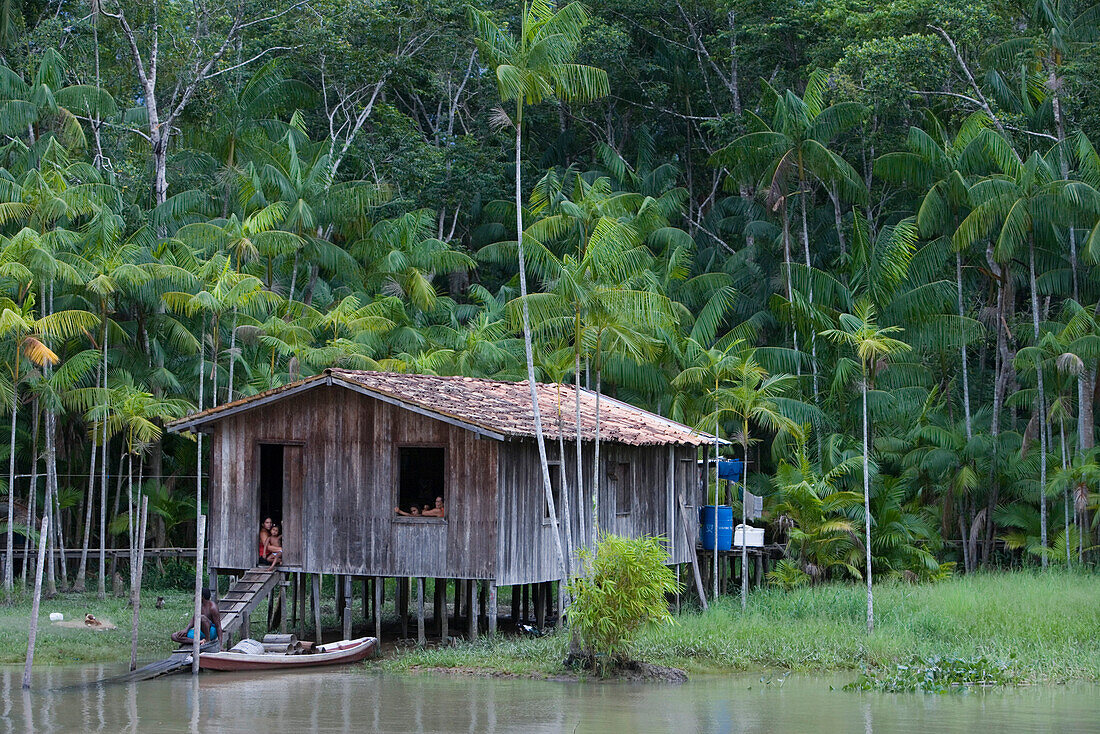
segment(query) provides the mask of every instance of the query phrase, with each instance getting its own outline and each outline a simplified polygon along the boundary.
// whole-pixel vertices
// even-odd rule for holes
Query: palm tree
[[[904,331],[898,326],[879,327],[876,323],[874,306],[868,299],[862,299],[856,303],[855,312],[842,314],[839,318],[839,328],[823,331],[823,336],[854,351],[860,364],[861,378],[863,444],[863,482],[865,525],[865,551],[867,595],[867,627],[869,634],[874,628],[874,617],[873,604],[869,450],[870,432],[867,397],[870,383],[879,369],[881,361],[910,348],[908,344],[890,335]]]
[[[790,234],[787,200],[791,195],[798,195],[801,218],[801,235],[805,268],[812,269],[806,200],[811,196],[815,179],[849,201],[860,202],[866,197],[866,187],[861,177],[843,158],[829,147],[836,137],[860,123],[870,111],[857,102],[844,102],[825,107],[829,76],[824,70],[816,70],[810,75],[802,98],[790,90],[780,93],[766,84],[766,92],[774,101],[774,116],[770,125],[749,112],[755,130],[740,137],[714,155],[713,161],[731,170],[731,180],[740,184],[748,183],[765,192],[769,208],[782,211],[784,259],[787,281],[787,298],[793,299],[790,271]],[[814,401],[818,402],[818,375],[815,344],[816,330],[810,329],[811,359]],[[808,295],[811,306],[814,298],[812,286]]]
[[[1034,152],[1022,164],[1008,142],[990,130],[982,133],[990,154],[1002,172],[977,182],[970,189],[972,212],[962,221],[953,238],[957,248],[965,248],[985,237],[995,234],[994,257],[1002,263],[1011,260],[1020,249],[1027,248],[1033,333],[1033,343],[1037,346],[1041,339],[1039,299],[1036,269],[1036,246],[1057,239],[1059,227],[1077,207],[1074,195],[1082,192],[1061,183],[1052,161]],[[1035,411],[1040,423],[1040,487],[1047,487],[1047,429],[1043,370],[1036,364],[1037,389]],[[1045,496],[1040,496],[1041,540],[1046,544],[1047,516]],[[1041,564],[1046,567],[1047,559],[1044,554]]]
[[[566,578],[566,563],[558,535],[556,510],[554,506],[535,377],[523,242],[524,233],[521,167],[524,105],[537,105],[546,99],[556,99],[563,103],[589,101],[609,94],[607,72],[596,68],[572,63],[588,13],[580,2],[572,2],[556,11],[551,0],[525,0],[521,16],[518,36],[513,36],[495,23],[488,13],[468,5],[467,16],[476,33],[478,50],[484,62],[493,67],[502,103],[515,102],[515,117],[511,122],[515,131],[515,203],[518,271],[520,286],[522,324],[536,438],[542,468],[544,488],[551,516],[562,578]]]
[[[875,163],[875,172],[883,178],[908,185],[925,192],[916,217],[916,225],[922,237],[948,244],[970,209],[968,176],[973,165],[982,156],[981,133],[989,127],[989,118],[983,113],[974,113],[964,120],[956,134],[952,137],[935,116],[927,115],[928,131],[910,126],[907,143],[909,151],[884,154]],[[968,441],[973,435],[967,351],[966,342],[960,344],[961,377],[965,426]],[[963,281],[963,250],[954,247],[955,251],[955,276],[958,316],[965,319]]]
[[[25,359],[40,367],[57,364],[61,359],[45,343],[45,337],[64,339],[73,337],[94,326],[96,322],[95,316],[84,311],[74,310],[59,311],[37,318],[34,312],[35,301],[33,295],[28,295],[20,305],[5,297],[0,300],[0,338],[11,340],[13,346],[11,360],[7,366],[10,378],[11,408],[11,425],[9,450],[8,507],[8,528],[12,527],[14,522],[15,450],[18,397],[18,387],[21,377],[21,362]],[[10,595],[13,577],[13,534],[8,532],[5,563],[5,592]]]
[[[785,415],[777,399],[789,389],[795,378],[789,374],[769,375],[757,361],[753,349],[748,349],[736,354],[728,386],[717,388],[716,401],[716,426],[720,415],[728,415],[736,419],[739,428],[744,460],[742,480],[742,527],[747,525],[746,493],[749,464],[750,422],[770,432],[784,432],[798,439],[802,438],[802,427]],[[741,598],[742,612],[747,608],[748,575],[747,570],[747,546],[743,539],[742,545]]]

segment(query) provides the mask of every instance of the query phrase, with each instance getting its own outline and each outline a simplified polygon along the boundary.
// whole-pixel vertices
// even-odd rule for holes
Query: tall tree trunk
[[[747,611],[747,594],[748,590],[747,571],[747,481],[749,461],[748,419],[743,421],[742,442],[743,451],[742,484],[742,531],[741,574],[741,602],[742,612]]]
[[[871,518],[869,495],[869,434],[868,411],[868,377],[866,365],[863,370],[862,393],[863,454],[863,488],[864,494],[865,528],[866,585],[867,593],[867,633],[872,633],[874,629],[874,621],[872,575]]]
[[[575,444],[576,463],[575,467],[577,494],[578,544],[587,544],[588,540],[585,518],[585,510],[583,472],[583,457],[581,421],[580,382],[580,341],[578,336],[576,342],[577,346],[574,356],[574,375],[576,446]],[[578,316],[576,332],[579,336],[579,316]]]
[[[807,272],[808,302],[811,309],[811,320],[814,300],[812,281],[812,268],[810,252],[806,206],[805,199],[809,192],[803,188],[800,179],[800,199],[802,239],[805,261]],[[815,408],[820,406],[818,376],[818,367],[816,357],[816,330],[811,326],[809,330],[811,353],[812,391]],[[820,455],[820,442],[819,444],[819,457]]]
[[[103,414],[101,418],[101,447],[100,488],[99,547],[99,557],[97,587],[97,599],[103,601],[106,597],[106,513],[108,498],[108,473],[107,468],[108,442],[108,420],[109,402],[107,376],[107,363],[109,331],[109,324],[107,316],[108,309],[107,302],[103,303],[103,322],[104,326],[102,363],[103,383]]]
[[[229,354],[229,362],[227,380],[227,402],[233,402],[234,369],[235,365],[235,343],[237,319],[237,308],[234,307],[232,314]]]
[[[1041,359],[1037,354],[1035,361],[1037,388],[1037,414],[1039,422],[1040,448],[1040,482],[1039,486],[1041,547],[1045,550],[1048,546],[1047,504],[1045,495],[1047,480],[1047,449],[1046,414],[1043,373]],[[1040,338],[1039,315],[1039,305],[1035,267],[1035,249],[1034,236],[1032,232],[1029,236],[1029,284],[1031,292],[1034,345],[1038,349]],[[1045,552],[1041,557],[1041,568],[1047,568],[1049,562]]]
[[[85,591],[86,573],[94,506],[97,453],[97,446],[94,436],[90,448],[90,460],[84,524],[84,528],[81,555],[73,590],[80,593]],[[100,390],[102,371],[97,364],[96,388]],[[98,433],[98,427],[93,427],[93,432]]]
[[[968,370],[968,362],[967,347],[964,341],[960,346],[961,370],[965,429],[968,442],[972,439],[972,424]],[[956,269],[957,303],[958,314],[961,322],[965,315],[963,298],[962,277],[962,258],[960,252],[956,252]]]
[[[553,530],[554,544],[559,564],[560,580],[564,582],[568,576],[565,556],[561,542],[558,518],[550,480],[548,461],[542,425],[533,357],[533,348],[529,313],[523,244],[523,220],[521,163],[522,119],[522,100],[517,103],[515,150],[515,197],[517,232],[517,252],[520,286],[522,324],[527,372],[533,413],[533,418],[540,461],[544,490]]]
[[[32,400],[33,421],[32,426],[32,456],[30,482],[28,493],[29,497],[27,517],[27,529],[37,526],[36,508],[37,502],[37,492],[39,449],[39,438],[41,418],[37,397]],[[24,566],[22,576],[23,581],[22,586],[26,589],[28,578],[28,569],[31,565],[30,560],[31,538],[28,532],[24,546]]]
[[[10,428],[8,492],[7,503],[7,525],[6,552],[4,564],[4,587],[6,600],[10,602],[13,586],[14,565],[13,560],[14,544],[14,496],[15,492],[16,434],[18,400],[17,393],[17,380],[13,380],[12,389],[11,417]],[[19,359],[18,348],[14,359]],[[24,564],[28,563],[25,558]]]

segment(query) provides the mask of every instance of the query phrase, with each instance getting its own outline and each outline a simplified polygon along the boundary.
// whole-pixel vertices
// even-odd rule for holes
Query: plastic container
[[[718,523],[717,536],[718,550],[730,550],[732,546],[733,534],[733,507],[726,505],[719,505],[717,509]],[[713,550],[715,546],[715,519],[716,509],[714,505],[706,505],[699,508],[700,541],[704,550]]]
[[[743,545],[747,547],[762,547],[764,544],[764,529],[746,525],[738,524],[734,530],[733,545],[739,548]]]

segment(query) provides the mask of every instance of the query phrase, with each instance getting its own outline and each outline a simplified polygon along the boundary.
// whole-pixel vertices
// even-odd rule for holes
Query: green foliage
[[[583,646],[589,653],[610,658],[628,652],[633,637],[650,624],[668,625],[674,622],[668,610],[667,595],[677,593],[677,582],[674,572],[665,565],[667,554],[664,539],[653,537],[631,539],[604,533],[600,537],[594,554],[583,548],[580,553],[583,571],[569,584],[569,592],[573,599],[569,612],[570,623],[580,636]]]
[[[926,659],[915,658],[908,662],[890,667],[865,667],[855,681],[846,685],[845,690],[856,691],[944,693],[962,691],[974,687],[989,687],[1019,685],[1027,682],[1007,664],[995,662],[983,657],[964,659],[934,656]]]

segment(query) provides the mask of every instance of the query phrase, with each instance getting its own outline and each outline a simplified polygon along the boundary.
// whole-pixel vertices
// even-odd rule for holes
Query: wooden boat
[[[224,671],[276,670],[298,668],[305,668],[353,663],[364,660],[377,647],[377,637],[363,637],[351,640],[343,640],[313,647],[311,652],[277,652],[257,654],[248,654],[230,651],[207,653],[201,653],[199,657],[200,669]]]

